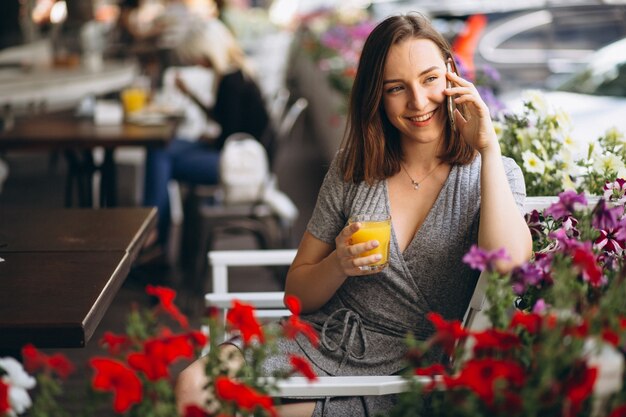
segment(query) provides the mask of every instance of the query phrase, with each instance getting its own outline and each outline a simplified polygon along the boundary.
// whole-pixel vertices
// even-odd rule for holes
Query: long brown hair
[[[378,24],[368,37],[364,45],[350,96],[347,131],[343,138],[340,165],[345,180],[357,183],[364,180],[370,183],[390,177],[401,169],[402,154],[399,132],[389,121],[384,110],[382,100],[384,68],[390,47],[405,40],[417,38],[430,40],[437,46],[445,60],[452,57],[451,47],[444,37],[435,29],[427,18],[417,12],[390,17]],[[451,164],[466,164],[472,161],[475,154],[474,150],[462,140],[457,132],[452,132],[449,123],[446,122],[444,150],[439,157],[444,161]],[[463,105],[456,107],[463,113]],[[457,71],[453,60],[453,71]]]

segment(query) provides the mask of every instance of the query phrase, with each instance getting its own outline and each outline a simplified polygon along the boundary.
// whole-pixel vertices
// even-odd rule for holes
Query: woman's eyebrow
[[[426,69],[417,75],[420,76],[420,77],[434,70],[435,70],[439,69],[439,66],[435,65]],[[389,83],[400,82],[403,80],[399,79],[392,79],[388,80],[384,80],[383,82],[383,85]]]

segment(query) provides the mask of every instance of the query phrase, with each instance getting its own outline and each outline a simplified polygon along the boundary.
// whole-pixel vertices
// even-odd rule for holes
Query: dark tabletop
[[[0,279],[0,350],[17,349],[29,342],[43,348],[83,347],[89,340],[127,275],[147,235],[155,226],[157,211],[153,208],[87,209],[34,209],[24,210],[0,208]]]
[[[7,131],[0,132],[0,149],[52,149],[59,148],[88,149],[96,147],[112,148],[122,146],[162,146],[169,142],[174,135],[179,120],[174,118],[168,119],[165,123],[151,126],[124,123],[117,125],[96,125],[91,118],[78,118],[71,112],[56,112],[52,113],[28,116],[16,118],[13,128]]]

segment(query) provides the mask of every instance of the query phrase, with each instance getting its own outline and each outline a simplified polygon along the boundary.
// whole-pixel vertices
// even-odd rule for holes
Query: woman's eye
[[[394,93],[398,92],[403,88],[400,86],[394,86],[389,88],[385,91],[388,93]]]
[[[424,80],[428,83],[435,81],[438,78],[435,76],[430,76]]]

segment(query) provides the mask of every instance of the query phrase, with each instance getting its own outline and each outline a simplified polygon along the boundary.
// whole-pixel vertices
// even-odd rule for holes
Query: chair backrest
[[[285,142],[290,136],[297,121],[304,111],[308,106],[308,100],[302,97],[296,100],[289,108],[282,119],[278,127],[277,134],[277,141],[281,144]]]
[[[268,105],[269,115],[273,125],[277,132],[283,119],[284,119],[285,113],[290,96],[290,91],[284,87],[277,90],[274,96],[270,98]]]

